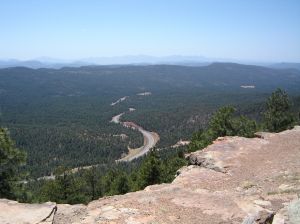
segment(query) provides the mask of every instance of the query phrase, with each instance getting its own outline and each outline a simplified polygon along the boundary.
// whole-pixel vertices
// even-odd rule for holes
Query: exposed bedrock
[[[0,223],[53,223],[57,224],[66,223],[125,223],[129,224],[160,223],[184,223],[205,224],[210,223],[214,224],[237,223],[249,224],[256,223],[296,224],[300,223],[300,126],[277,134],[269,133],[259,133],[257,138],[228,137],[220,138],[203,150],[186,155],[191,165],[180,169],[175,180],[170,184],[152,185],[141,191],[121,195],[101,198],[86,205],[56,205],[52,203],[38,205],[20,204],[9,204],[14,202],[6,200],[0,200]],[[57,206],[57,211],[52,213],[54,206]]]

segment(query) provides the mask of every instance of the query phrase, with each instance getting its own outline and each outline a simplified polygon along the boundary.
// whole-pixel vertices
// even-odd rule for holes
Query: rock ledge
[[[124,223],[128,224],[161,223],[185,223],[205,224],[210,223],[214,224],[237,223],[250,224],[255,223],[292,224],[300,223],[300,127],[298,126],[293,129],[276,134],[272,133],[258,133],[256,138],[251,139],[239,137],[228,137],[220,138],[203,150],[192,153],[187,156],[191,165],[180,169],[176,178],[171,184],[165,184],[149,186],[145,190],[116,196],[101,198],[86,205],[58,205],[51,203],[37,205],[21,204],[4,199],[0,200],[0,223],[53,223],[57,224],[66,223],[82,224],[91,223]]]

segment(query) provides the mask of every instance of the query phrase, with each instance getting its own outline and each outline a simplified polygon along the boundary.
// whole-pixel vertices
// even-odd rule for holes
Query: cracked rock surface
[[[57,224],[68,223],[78,224],[91,223],[123,223],[127,224],[164,223],[205,224],[210,223],[214,224],[239,223],[247,224],[258,223],[292,224],[299,223],[300,217],[300,126],[277,134],[269,133],[259,133],[257,138],[250,139],[239,137],[228,137],[220,138],[203,150],[192,153],[187,156],[191,165],[179,169],[177,178],[170,184],[163,184],[150,186],[143,190],[122,195],[101,198],[86,205],[57,205],[57,211],[53,216],[53,223]],[[12,201],[0,200],[0,223],[36,223],[49,215],[51,211],[50,204],[33,205],[23,204],[17,204],[19,211],[16,216],[12,209],[6,213],[7,205]],[[27,222],[17,222],[22,215],[27,218]]]

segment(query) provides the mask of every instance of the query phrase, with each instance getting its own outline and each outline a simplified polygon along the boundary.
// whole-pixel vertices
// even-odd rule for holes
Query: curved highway
[[[121,161],[128,162],[140,157],[148,153],[149,150],[155,146],[159,139],[159,135],[157,133],[148,131],[144,129],[136,124],[132,122],[121,122],[120,119],[123,114],[124,116],[124,112],[122,113],[117,115],[113,117],[112,118],[111,122],[118,124],[122,124],[125,127],[127,127],[135,129],[141,132],[144,138],[144,145],[139,148],[135,149],[129,149],[129,154],[124,157],[116,161]]]

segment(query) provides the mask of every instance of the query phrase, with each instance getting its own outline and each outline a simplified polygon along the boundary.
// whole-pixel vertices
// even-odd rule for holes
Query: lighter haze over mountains
[[[268,67],[276,69],[296,69],[300,70],[300,63],[280,62],[281,63],[267,62],[251,61],[247,61],[228,59],[209,58],[197,56],[181,56],[177,55],[161,57],[157,57],[145,55],[131,55],[127,56],[107,57],[98,57],[84,58],[76,60],[56,59],[55,58],[41,57],[30,60],[18,60],[16,59],[0,60],[0,68],[20,67],[24,67],[36,69],[41,68],[53,68],[57,69],[65,67],[97,66],[102,65],[140,65],[138,66],[147,65],[170,65],[193,66],[205,66],[217,62],[232,62],[251,65],[255,65]]]
[[[1,2],[0,27],[1,25],[0,59],[9,59],[30,60],[45,56],[52,58],[60,58],[74,62],[83,59],[95,60],[99,63],[99,58],[106,63],[111,63],[109,58],[103,59],[103,57],[113,57],[125,55],[151,55],[159,57],[165,57],[169,55],[187,55],[204,56],[210,58],[223,58],[235,60],[263,62],[300,62],[300,2],[296,0],[276,1],[266,0],[242,1],[230,0],[225,3],[216,0],[208,1],[192,0],[182,1],[178,0],[154,1],[125,0],[83,1],[41,1],[31,0],[25,1],[7,0]],[[157,61],[148,57],[146,60],[140,56],[135,60],[131,60],[130,63],[137,63]],[[125,57],[117,57],[119,61],[127,62]]]

